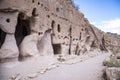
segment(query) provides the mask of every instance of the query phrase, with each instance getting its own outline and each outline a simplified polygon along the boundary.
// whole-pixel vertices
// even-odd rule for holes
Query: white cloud
[[[92,24],[104,31],[107,32],[117,33],[120,34],[120,19],[113,19],[115,20],[102,21],[99,23],[92,22],[94,23]]]
[[[96,25],[98,23],[94,22],[90,22],[91,24]]]

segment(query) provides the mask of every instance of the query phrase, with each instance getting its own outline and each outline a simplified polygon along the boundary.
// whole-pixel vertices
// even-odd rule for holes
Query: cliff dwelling
[[[54,1],[50,0],[49,1],[45,0],[26,0],[20,1],[14,0],[16,1],[9,1],[13,3],[11,4],[6,2],[9,2],[6,0],[5,1],[1,1],[0,14],[0,24],[1,30],[0,34],[1,38],[0,40],[1,52],[0,56],[2,60],[7,59],[13,59],[14,56],[14,58],[19,60],[18,56],[27,57],[32,57],[36,55],[54,55],[58,54],[65,55],[72,55],[77,53],[75,52],[80,52],[79,54],[85,53],[85,52],[90,50],[90,47],[92,50],[91,44],[96,40],[95,37],[95,33],[90,24],[86,19],[83,14],[77,11],[73,4],[70,0],[66,1],[62,0],[58,1]],[[11,50],[11,53],[6,53],[6,55],[13,55],[11,56],[7,56],[2,57],[2,56],[5,52],[4,51],[6,50]],[[14,47],[18,50],[14,50],[10,48],[8,44],[8,43],[13,44],[13,49]],[[8,38],[14,40],[12,41],[6,42]],[[9,47],[8,48],[3,47],[5,46]],[[28,50],[32,48],[34,49],[32,50]],[[104,50],[104,46],[102,50]],[[5,4],[7,5],[2,5]],[[20,5],[22,4],[23,6]],[[49,5],[52,4],[54,5]],[[98,47],[99,49],[99,44]],[[78,49],[75,48],[77,47]]]
[[[64,61],[65,60],[60,58],[64,57],[69,56],[76,56],[89,55],[89,53],[88,52],[96,50],[101,51],[107,51],[106,45],[104,40],[103,38],[105,37],[99,36],[98,38],[96,31],[85,17],[83,13],[77,11],[71,0],[0,0],[0,63],[2,64],[10,62],[17,62],[22,65],[23,63],[24,65],[27,60],[34,59],[38,59],[38,58],[42,59],[50,56],[52,59],[50,57],[50,60],[54,59],[54,58],[59,57],[59,60],[63,60]],[[47,60],[39,60],[39,62],[43,61],[43,62]],[[18,66],[17,68],[14,69],[18,69]],[[24,73],[24,70],[23,72],[20,73]],[[38,64],[41,65],[43,64]]]

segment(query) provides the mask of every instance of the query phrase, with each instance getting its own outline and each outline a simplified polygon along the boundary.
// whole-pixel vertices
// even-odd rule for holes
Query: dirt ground
[[[102,80],[102,78],[101,78],[103,73],[103,69],[105,68],[102,64],[103,60],[111,54],[103,54],[101,55],[100,55],[96,57],[90,59],[76,64],[70,65],[62,65],[59,67],[50,71],[49,71],[43,75],[40,75],[36,78],[33,80]]]
[[[111,54],[105,53],[101,53],[95,57],[95,55],[93,54],[89,54],[91,55],[76,57],[78,56],[69,56],[68,58],[65,62],[61,62],[57,61],[57,56],[53,58],[54,57],[48,57],[48,56],[36,58],[34,59],[28,60],[21,62],[15,62],[2,64],[2,66],[0,63],[0,80],[101,80],[102,73],[104,68],[105,68],[102,64],[103,60]],[[92,58],[88,59],[88,56]]]

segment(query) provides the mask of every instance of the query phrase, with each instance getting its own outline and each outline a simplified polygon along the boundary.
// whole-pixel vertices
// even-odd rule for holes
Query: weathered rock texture
[[[37,55],[49,55],[51,56],[56,54],[69,55],[80,55],[85,53],[96,48],[99,49],[103,50],[107,50],[104,43],[104,38],[98,36],[97,32],[95,30],[86,18],[84,18],[84,15],[76,10],[71,0],[0,0],[0,62],[4,61],[4,59],[12,59],[19,60],[19,58],[24,59],[26,59],[26,57],[33,57]]]
[[[92,25],[93,28],[95,32],[98,37],[99,41],[102,39],[104,39],[104,43],[103,43],[106,49],[109,50],[113,51],[114,50],[119,50],[120,48],[120,35],[116,34],[118,33],[114,33],[106,32],[106,33],[100,30],[94,26]]]
[[[110,68],[106,69],[107,80],[120,80],[120,68],[117,68],[113,67],[115,68]]]
[[[104,33],[105,43],[105,45],[108,49],[114,51],[112,50],[120,50],[120,35],[114,33],[106,32],[108,33]],[[119,52],[120,52],[120,51],[119,51]]]

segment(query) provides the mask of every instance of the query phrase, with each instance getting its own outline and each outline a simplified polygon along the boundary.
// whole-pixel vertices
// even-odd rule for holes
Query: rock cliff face
[[[116,33],[104,32],[100,30],[94,26],[92,25],[93,28],[97,36],[100,36],[98,38],[100,42],[102,38],[104,39],[104,43],[106,50],[112,51],[117,50],[119,50],[120,48],[120,35]]]
[[[105,40],[106,48],[107,46],[109,50],[117,49],[118,51],[120,48],[120,35],[113,33],[108,32],[104,34],[105,36]]]
[[[95,49],[95,48],[103,50],[107,50],[104,43],[104,39],[102,36],[100,37],[95,33],[99,32],[94,30],[96,29],[94,29],[86,18],[84,18],[84,14],[81,13],[76,10],[71,0],[0,0],[0,62],[4,62],[14,60],[22,60],[31,57],[35,57],[39,55],[47,55],[52,56],[57,54],[66,55],[79,55],[89,51]]]

